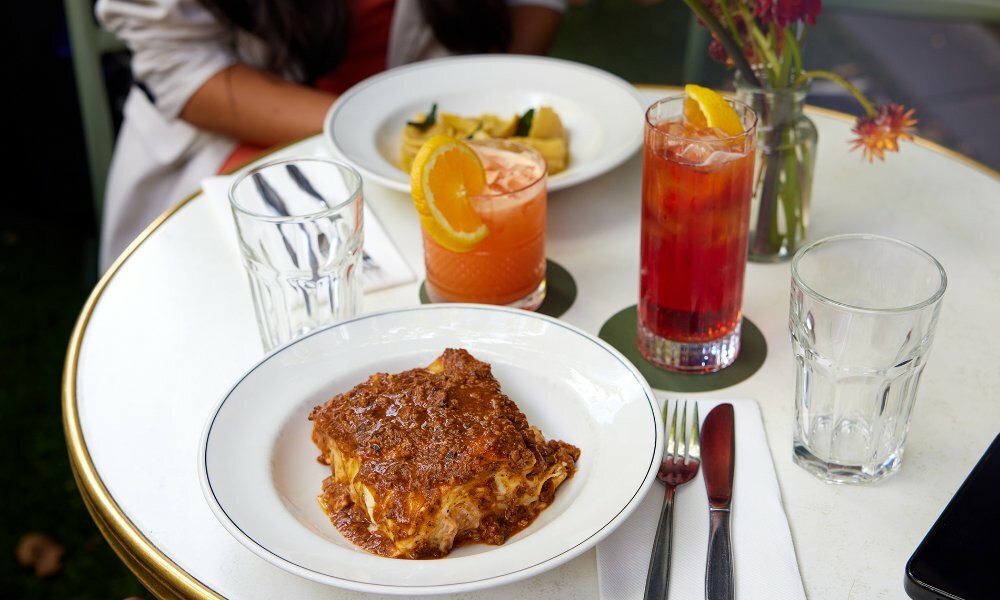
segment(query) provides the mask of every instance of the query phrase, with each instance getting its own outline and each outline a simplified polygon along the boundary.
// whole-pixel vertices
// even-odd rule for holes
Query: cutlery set
[[[261,174],[254,174],[253,179],[255,186],[269,207],[281,216],[288,216],[289,212],[280,196]],[[324,196],[318,192],[305,175],[296,165],[289,164],[284,167],[291,178],[302,190],[314,198],[323,206],[330,208],[329,204]],[[362,261],[365,268],[376,270],[380,268],[378,264],[367,251],[363,250]],[[308,247],[310,266],[315,279],[318,266],[318,261],[314,251]],[[298,260],[290,242],[282,231],[285,246],[294,264],[298,267]],[[329,252],[329,240],[326,235],[321,232],[319,236],[320,249],[325,254]],[[334,221],[342,218],[338,215],[333,215]],[[298,225],[305,232],[305,228],[303,224]]]
[[[693,480],[701,469],[708,497],[710,530],[705,573],[705,600],[733,600],[735,592],[730,525],[730,518],[735,460],[735,435],[734,412],[732,404],[720,404],[710,411],[699,431],[698,405],[694,404],[689,435],[688,430],[687,403],[678,401],[674,405],[662,461],[656,477],[665,485],[665,493],[650,560],[644,597],[648,600],[666,599],[668,591],[673,507],[675,492],[678,487]],[[668,428],[667,417],[669,401],[663,406],[664,426]]]

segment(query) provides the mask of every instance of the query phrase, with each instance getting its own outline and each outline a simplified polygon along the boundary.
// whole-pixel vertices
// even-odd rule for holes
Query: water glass
[[[317,327],[358,315],[361,305],[360,271],[363,254],[363,200],[361,176],[353,167],[341,162],[318,158],[294,158],[272,161],[252,169],[233,181],[229,196],[264,350],[270,351]]]
[[[944,269],[930,254],[906,242],[874,235],[852,234],[825,238],[799,250],[793,258],[789,326],[796,366],[794,462],[826,481],[837,483],[867,483],[877,481],[899,470],[920,377],[930,350],[947,281]]]

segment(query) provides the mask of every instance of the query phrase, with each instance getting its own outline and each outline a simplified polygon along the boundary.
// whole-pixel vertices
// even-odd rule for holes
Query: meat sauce
[[[403,552],[382,525],[388,519],[399,532],[433,529],[433,524],[414,522],[421,517],[438,514],[443,496],[458,486],[467,486],[479,517],[473,525],[455,533],[453,545],[475,542],[499,544],[528,525],[552,500],[559,482],[573,475],[580,450],[569,444],[554,440],[546,442],[537,428],[532,427],[513,401],[503,394],[488,364],[477,360],[464,349],[448,349],[427,368],[413,369],[396,374],[376,373],[365,382],[313,409],[308,418],[314,423],[312,439],[323,452],[319,462],[331,464],[333,443],[344,456],[356,458],[360,465],[355,481],[363,482],[375,499],[372,517],[352,497],[349,482],[330,477],[324,483],[320,502],[338,530],[355,544],[377,555],[416,558],[441,557],[449,552],[452,544],[421,543]],[[496,507],[498,493],[494,473],[518,473],[518,485],[526,487],[556,468],[562,468],[564,476],[546,482],[534,503],[515,502]]]

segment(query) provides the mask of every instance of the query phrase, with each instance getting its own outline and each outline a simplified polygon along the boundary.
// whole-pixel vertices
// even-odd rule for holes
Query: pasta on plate
[[[563,441],[545,440],[540,431],[531,425],[513,401],[502,393],[489,365],[461,349],[447,349],[429,366],[393,374],[377,373],[350,390],[313,409],[309,417],[313,424],[312,439],[321,452],[319,462],[330,465],[331,475],[324,480],[318,502],[340,532],[353,543],[374,554],[397,558],[435,558],[447,555],[453,547],[476,542],[498,545],[528,526],[553,501],[558,487],[575,473],[580,450]]]
[[[423,143],[432,136],[440,134],[463,139],[503,138],[533,146],[546,160],[549,176],[565,170],[570,160],[568,134],[557,112],[548,105],[530,109],[524,113],[505,118],[494,114],[482,114],[477,117],[466,117],[446,112],[438,113],[435,103],[428,112],[415,115],[402,130],[401,166],[408,173],[413,160]]]

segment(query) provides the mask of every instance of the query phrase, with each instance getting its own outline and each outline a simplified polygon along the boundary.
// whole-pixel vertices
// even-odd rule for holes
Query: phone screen
[[[998,435],[927,534],[908,562],[906,572],[906,592],[914,599],[941,599],[982,600],[1000,598],[1000,588],[998,576],[998,548],[1000,544],[1000,451],[1000,435]]]

